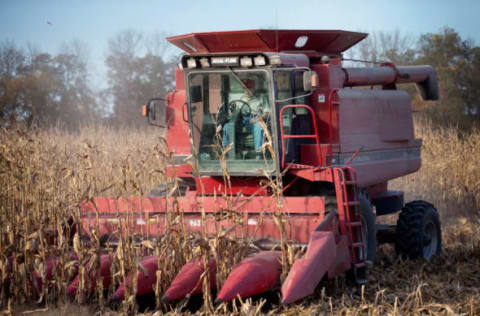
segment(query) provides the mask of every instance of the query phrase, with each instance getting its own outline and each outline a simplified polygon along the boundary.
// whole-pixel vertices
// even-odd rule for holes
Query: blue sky
[[[382,30],[389,31],[399,30],[404,34],[415,36],[420,34],[439,31],[445,26],[453,27],[465,39],[473,39],[478,46],[480,42],[480,1],[469,0],[449,1],[444,0],[362,1],[303,1],[299,0],[257,1],[204,1],[116,0],[83,0],[0,0],[0,40],[13,39],[22,46],[29,42],[33,43],[42,51],[57,53],[62,43],[77,39],[86,43],[90,53],[90,60],[97,81],[104,77],[105,68],[103,64],[106,53],[108,39],[118,31],[131,28],[148,33],[159,31],[171,35],[195,32],[260,28],[273,27],[295,29],[336,29],[366,31]]]

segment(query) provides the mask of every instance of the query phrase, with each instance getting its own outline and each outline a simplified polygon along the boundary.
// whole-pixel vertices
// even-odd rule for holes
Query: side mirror
[[[303,74],[303,83],[304,91],[307,92],[311,92],[317,89],[318,87],[318,76],[316,72],[309,70],[310,71],[305,71]]]
[[[148,117],[148,124],[155,125],[161,127],[166,127],[166,118],[165,111],[166,113],[165,99],[151,99],[147,104],[142,107],[142,115]]]
[[[195,85],[190,87],[190,102],[192,103],[196,103],[202,101],[202,87],[199,85]]]

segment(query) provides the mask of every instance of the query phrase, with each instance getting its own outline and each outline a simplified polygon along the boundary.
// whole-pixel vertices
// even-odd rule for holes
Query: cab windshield
[[[188,78],[190,109],[189,108],[194,150],[197,156],[199,171],[213,174],[217,173],[221,174],[224,170],[230,173],[241,174],[261,174],[263,169],[268,172],[273,171],[274,167],[271,151],[273,148],[267,143],[271,133],[271,124],[272,108],[270,99],[268,75],[267,71],[234,70],[230,71],[191,73]]]

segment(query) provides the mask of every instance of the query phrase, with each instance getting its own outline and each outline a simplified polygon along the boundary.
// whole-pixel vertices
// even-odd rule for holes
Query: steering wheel
[[[217,115],[217,123],[223,126],[225,123],[229,121],[230,117],[230,113],[233,113],[236,109],[236,103],[239,102],[242,104],[240,108],[240,113],[244,116],[250,116],[251,114],[251,109],[249,104],[243,100],[237,99],[238,100],[233,100],[227,103],[225,103],[221,106]]]
[[[252,111],[250,106],[246,101],[239,99],[235,100],[231,100],[233,101],[229,102],[228,107],[232,106],[231,105],[236,103],[239,102],[242,104],[240,108],[240,113],[244,116],[251,116]]]

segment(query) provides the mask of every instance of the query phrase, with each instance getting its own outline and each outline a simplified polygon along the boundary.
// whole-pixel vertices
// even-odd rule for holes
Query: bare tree
[[[355,46],[346,53],[347,58],[368,61],[376,63],[387,62],[392,62],[396,64],[411,64],[415,61],[416,39],[410,35],[404,34],[398,29],[392,32],[380,31],[371,32],[368,37]]]
[[[109,47],[106,60],[106,64],[108,68],[109,92],[113,106],[113,119],[117,122],[123,124],[134,124],[143,126],[146,123],[140,114],[140,106],[153,97],[163,97],[168,89],[171,85],[172,78],[171,63],[166,61],[164,56],[167,50],[167,45],[164,39],[165,34],[159,33],[154,33],[150,35],[144,35],[133,30],[126,30],[118,33],[109,41]]]
[[[87,65],[89,64],[91,55],[91,49],[88,43],[80,39],[76,38],[70,41],[65,41],[60,44],[59,54],[70,55],[75,55],[78,60]]]
[[[16,75],[19,68],[25,61],[25,55],[23,50],[16,45],[14,41],[10,39],[7,39],[0,43],[0,73],[2,76],[11,77]]]
[[[154,56],[163,57],[167,55],[170,51],[172,46],[165,40],[167,35],[163,32],[157,32],[159,31],[144,36],[144,45],[146,50],[146,54]]]
[[[143,42],[143,35],[137,31],[132,29],[128,29],[116,33],[108,42],[108,51],[111,55],[122,56],[128,59],[132,59],[141,51]]]
[[[23,83],[21,78],[18,78],[19,73],[23,67],[25,60],[25,56],[23,50],[17,46],[13,40],[5,40],[0,43],[0,124],[8,124],[15,121],[16,113],[21,113],[23,104],[21,100],[23,93]]]
[[[31,65],[32,65],[36,57],[37,56],[41,54],[41,51],[37,44],[32,42],[28,42],[26,46],[26,51],[25,55],[26,59],[26,64]]]

